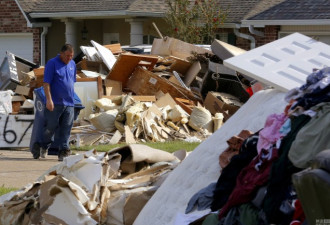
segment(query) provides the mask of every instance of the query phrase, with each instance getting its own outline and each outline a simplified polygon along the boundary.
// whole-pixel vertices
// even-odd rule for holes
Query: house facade
[[[101,44],[121,43],[121,45],[129,45],[152,44],[153,39],[159,36],[152,24],[154,22],[162,33],[166,36],[167,28],[164,18],[166,10],[166,3],[162,0],[93,0],[77,1],[63,0],[59,1],[55,0],[2,0],[0,4],[3,10],[0,14],[0,60],[2,60],[6,49],[22,57],[42,65],[49,59],[57,54],[64,42],[71,43],[80,53],[79,46],[84,45],[89,47],[91,39]],[[224,41],[241,48],[248,50],[273,41],[284,36],[295,32],[299,32],[324,42],[330,44],[330,4],[323,0],[252,0],[220,0],[222,9],[227,11],[227,17],[225,22],[218,30],[217,39]]]
[[[0,61],[1,64],[7,50],[18,54],[22,57],[31,61],[39,62],[40,58],[40,29],[36,28],[28,27],[27,22],[25,18],[17,4],[14,0],[2,0],[0,3]]]

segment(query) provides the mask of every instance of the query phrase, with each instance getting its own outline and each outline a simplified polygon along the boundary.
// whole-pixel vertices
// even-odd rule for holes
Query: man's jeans
[[[46,107],[44,112],[45,114],[45,125],[43,135],[43,140],[41,144],[41,148],[48,149],[54,140],[54,135],[56,130],[56,139],[59,145],[59,150],[64,150],[69,149],[69,141],[72,125],[73,127],[74,113],[74,107],[58,105],[55,105],[53,111],[49,111]]]

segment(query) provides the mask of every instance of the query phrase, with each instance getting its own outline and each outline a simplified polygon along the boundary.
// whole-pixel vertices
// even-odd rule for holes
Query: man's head
[[[74,51],[72,45],[68,44],[66,44],[61,48],[60,57],[61,61],[62,61],[66,64],[67,64],[72,60],[74,53]]]

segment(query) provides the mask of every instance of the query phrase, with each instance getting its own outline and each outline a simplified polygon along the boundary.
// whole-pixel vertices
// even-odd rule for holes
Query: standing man
[[[46,98],[45,120],[45,124],[42,141],[40,144],[40,154],[36,153],[33,155],[35,159],[41,158],[45,158],[47,151],[50,146],[57,127],[59,130],[58,134],[59,136],[59,145],[58,160],[63,162],[63,158],[69,156],[71,153],[69,146],[69,139],[74,118],[74,84],[76,81],[76,67],[75,63],[72,59],[74,54],[74,50],[71,44],[65,44],[58,55],[47,62],[44,72],[44,81],[43,85]]]

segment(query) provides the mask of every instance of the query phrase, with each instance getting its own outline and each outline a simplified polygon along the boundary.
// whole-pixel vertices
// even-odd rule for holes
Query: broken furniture
[[[37,65],[27,60],[15,55],[12,53],[7,51],[4,59],[1,65],[0,70],[0,90],[15,90],[16,86],[20,84],[20,79],[22,79],[21,74],[23,72],[28,72],[37,67]]]

